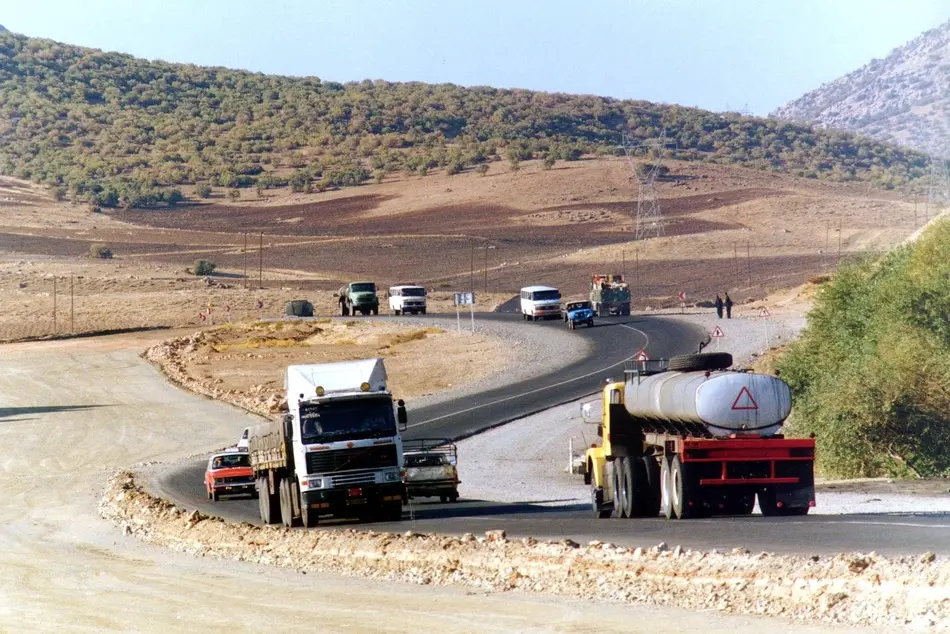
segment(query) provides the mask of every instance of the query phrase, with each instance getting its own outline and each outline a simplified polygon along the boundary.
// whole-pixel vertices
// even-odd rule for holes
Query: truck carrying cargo
[[[334,363],[289,366],[286,371],[285,384],[289,412],[282,420],[263,423],[250,429],[248,441],[250,461],[259,495],[260,517],[265,524],[280,522],[289,527],[299,522],[308,527],[315,525],[320,515],[396,521],[401,519],[404,486],[402,482],[402,445],[399,432],[405,429],[407,416],[404,403],[400,400],[395,405],[387,388],[385,367],[381,358]]]
[[[442,438],[426,438],[404,441],[404,457],[406,489],[408,498],[438,496],[442,502],[456,502],[459,496],[458,489],[459,482],[457,470],[457,446],[448,439]]]
[[[597,431],[603,443],[585,451],[584,482],[591,485],[592,508],[598,517],[655,517],[661,513],[666,517],[683,519],[717,514],[750,514],[757,498],[763,515],[805,515],[815,503],[813,468],[815,444],[813,439],[787,439],[779,433],[791,410],[791,392],[779,377],[729,369],[733,358],[728,353],[708,353],[633,363],[627,369],[624,382],[608,382],[603,391],[603,417]]]
[[[592,276],[589,293],[589,297],[594,313],[601,318],[611,315],[631,315],[631,298],[629,286],[624,280],[623,275],[617,274],[610,275],[598,274]]]

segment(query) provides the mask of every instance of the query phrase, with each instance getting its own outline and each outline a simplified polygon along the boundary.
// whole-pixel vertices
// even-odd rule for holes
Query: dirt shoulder
[[[379,357],[385,360],[390,389],[395,396],[409,401],[475,383],[507,367],[517,356],[503,340],[483,332],[457,332],[435,325],[406,325],[393,322],[321,319],[245,323],[221,326],[165,341],[147,349],[143,356],[160,367],[170,379],[188,389],[232,404],[263,416],[273,415],[284,405],[283,372],[288,365],[333,362]]]
[[[776,616],[791,620],[869,626],[901,626],[945,632],[950,628],[950,565],[929,554],[913,558],[887,558],[872,554],[848,554],[825,558],[782,556],[736,550],[728,553],[691,551],[662,544],[650,549],[631,549],[598,542],[581,545],[571,541],[547,542],[532,539],[508,540],[503,531],[487,531],[484,537],[420,534],[409,531],[401,535],[368,531],[311,531],[229,524],[194,512],[190,514],[146,493],[129,473],[119,474],[107,487],[99,512],[127,534],[151,543],[209,558],[269,564],[303,571],[327,572],[428,585],[458,584],[482,590],[537,592],[605,602],[640,603],[724,612]]]

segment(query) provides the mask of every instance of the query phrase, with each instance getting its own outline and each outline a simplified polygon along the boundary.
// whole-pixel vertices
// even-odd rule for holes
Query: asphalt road
[[[802,518],[724,517],[679,522],[660,519],[595,519],[588,507],[551,507],[527,504],[507,504],[471,500],[445,504],[414,500],[402,522],[372,524],[373,530],[412,530],[453,534],[476,533],[502,528],[512,537],[531,536],[540,539],[572,539],[582,544],[595,539],[630,546],[650,547],[660,542],[701,550],[742,548],[780,553],[821,554],[856,551],[898,555],[925,552],[950,553],[950,516],[869,515],[813,516]],[[596,392],[606,378],[621,376],[624,361],[643,348],[653,359],[694,351],[705,333],[688,324],[667,318],[602,318],[597,327],[575,331],[593,343],[589,356],[548,375],[412,411],[406,438],[433,437],[461,438]],[[151,482],[155,492],[181,506],[234,521],[259,522],[257,501],[246,497],[226,498],[216,503],[207,501],[203,483],[204,459],[157,474]],[[491,314],[479,318],[497,320],[521,320],[517,315]],[[354,525],[348,520],[339,520],[320,524],[328,528]],[[559,322],[525,324],[529,327],[565,327]]]

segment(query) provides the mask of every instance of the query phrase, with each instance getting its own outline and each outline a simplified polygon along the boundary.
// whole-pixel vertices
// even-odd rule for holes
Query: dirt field
[[[0,320],[0,340],[93,329],[201,324],[198,314],[213,304],[217,323],[281,314],[285,301],[306,296],[325,314],[335,313],[333,293],[345,280],[371,278],[383,289],[391,283],[416,282],[431,288],[432,312],[451,309],[451,292],[475,288],[479,310],[487,310],[511,297],[523,285],[540,282],[558,286],[567,295],[583,294],[591,272],[625,272],[633,287],[636,308],[671,306],[681,290],[694,302],[727,289],[740,302],[801,284],[811,274],[833,270],[839,259],[882,250],[899,242],[925,221],[924,211],[894,194],[849,184],[830,184],[740,168],[670,161],[671,173],[657,186],[664,220],[663,236],[635,243],[631,238],[637,193],[628,164],[622,159],[594,159],[560,164],[550,171],[528,162],[516,174],[497,164],[487,175],[434,173],[426,177],[391,177],[381,184],[311,195],[282,193],[232,204],[219,201],[167,210],[139,210],[92,214],[85,206],[57,203],[29,184],[0,177],[0,290],[5,300]],[[185,273],[198,258],[213,260],[219,268],[208,281]],[[115,259],[95,261],[87,256],[93,244],[109,245]]]
[[[481,333],[457,333],[437,327],[406,326],[392,323],[324,319],[317,321],[256,322],[223,326],[183,337],[171,339],[149,349],[145,357],[155,362],[175,381],[193,391],[213,396],[262,415],[273,414],[284,404],[283,371],[288,365],[342,361],[379,357],[385,360],[389,387],[395,397],[408,400],[462,387],[504,369],[514,356],[500,339]]]

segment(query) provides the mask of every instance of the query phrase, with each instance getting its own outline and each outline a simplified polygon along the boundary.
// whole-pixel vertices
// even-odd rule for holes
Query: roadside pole
[[[718,352],[720,349],[720,340],[725,336],[723,330],[717,325],[714,330],[710,336],[716,340],[716,351]]]
[[[70,333],[75,333],[74,322],[74,277],[72,273],[70,275]]]
[[[53,310],[52,314],[53,330],[53,335],[57,334],[57,282],[55,274],[53,277]]]
[[[474,293],[473,296],[473,301],[469,304],[470,308],[471,322],[471,330],[473,334],[475,332],[474,311]]]
[[[769,350],[771,348],[770,344],[770,340],[768,330],[768,325],[771,314],[767,307],[763,307],[759,312],[759,317],[764,319],[764,325],[766,345],[766,350]]]
[[[259,256],[259,288],[261,289],[263,288],[262,281],[262,274],[263,252],[263,232],[260,233]]]

